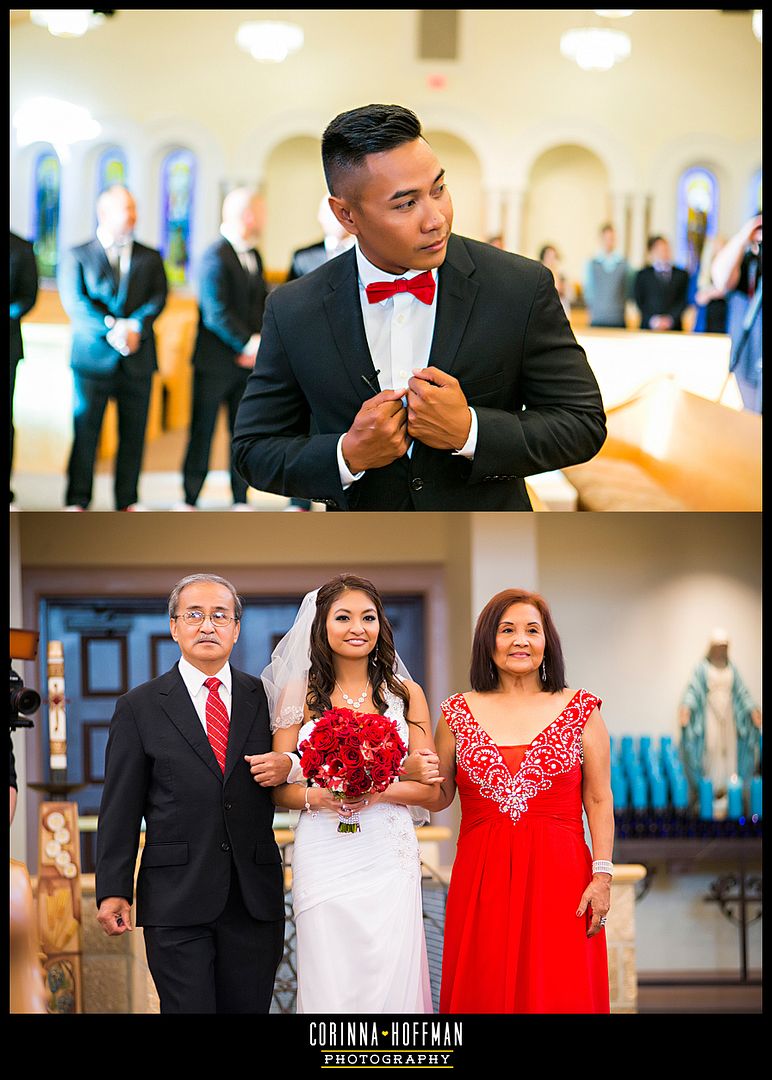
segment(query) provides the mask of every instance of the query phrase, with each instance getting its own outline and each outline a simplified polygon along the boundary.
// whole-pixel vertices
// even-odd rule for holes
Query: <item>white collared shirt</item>
[[[414,370],[428,366],[436,319],[438,288],[435,293],[431,304],[426,304],[409,292],[401,292],[377,303],[370,303],[366,291],[367,285],[382,281],[394,281],[400,278],[409,280],[424,272],[420,270],[409,270],[402,274],[391,274],[377,268],[364,256],[357,242],[355,248],[357,264],[359,293],[367,342],[381,390],[406,388]],[[477,438],[477,416],[470,406],[471,425],[467,443],[455,454],[473,459]],[[342,435],[337,450],[339,472],[344,490],[363,476],[364,472],[355,475],[350,472],[342,456]],[[438,281],[438,268],[433,268],[431,273],[436,285]]]
[[[210,676],[193,665],[182,656],[178,663],[179,672],[184,682],[203,727],[206,732],[206,717],[205,712],[209,689],[203,684]],[[228,661],[214,676],[221,681],[217,691],[225,707],[230,721],[231,713],[232,691],[232,674]]]
[[[116,240],[110,232],[102,226],[98,226],[96,230],[97,239],[104,248],[111,266],[118,271],[118,277],[119,283],[129,272],[133,248],[133,239],[131,235],[120,243],[116,243]]]
[[[220,234],[231,244],[244,268],[248,273],[253,274],[257,273],[257,263],[254,248],[254,244],[247,240],[245,240],[223,223],[220,227]]]

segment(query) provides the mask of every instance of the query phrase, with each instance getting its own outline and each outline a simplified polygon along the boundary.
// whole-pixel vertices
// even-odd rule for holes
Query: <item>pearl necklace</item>
[[[335,684],[344,700],[351,708],[356,709],[360,707],[366,699],[369,687],[369,677],[364,689],[360,696],[355,700],[345,693],[338,682]]]

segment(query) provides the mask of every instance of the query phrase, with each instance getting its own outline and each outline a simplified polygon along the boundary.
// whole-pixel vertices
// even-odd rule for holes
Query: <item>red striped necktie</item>
[[[221,681],[215,677],[209,677],[203,681],[209,692],[205,707],[206,729],[208,738],[221,769],[224,774],[227,749],[229,722],[227,709],[218,692]]]

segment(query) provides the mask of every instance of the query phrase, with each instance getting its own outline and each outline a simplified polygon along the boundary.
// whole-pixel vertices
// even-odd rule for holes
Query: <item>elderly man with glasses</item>
[[[169,598],[170,631],[182,654],[172,670],[131,690],[117,701],[106,752],[105,779],[98,825],[96,882],[98,921],[110,937],[130,930],[135,864],[143,817],[146,837],[137,883],[136,923],[143,926],[148,962],[164,1013],[268,1013],[284,938],[283,866],[272,828],[274,810],[269,787],[286,779],[291,765],[288,755],[272,754],[269,712],[261,680],[234,668],[228,660],[240,634],[242,603],[232,583],[215,575],[195,574],[178,581]],[[256,785],[249,769],[257,754],[264,763],[264,774]]]

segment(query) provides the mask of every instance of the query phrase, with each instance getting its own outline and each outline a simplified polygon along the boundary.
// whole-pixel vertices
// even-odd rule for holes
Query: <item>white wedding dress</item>
[[[378,803],[360,811],[360,833],[338,833],[339,818],[336,811],[303,812],[296,828],[292,859],[293,903],[297,937],[297,1013],[432,1013],[432,1002],[423,923],[419,850],[410,810],[405,806]],[[386,693],[387,715],[396,722],[401,738],[408,745],[408,728],[401,699]],[[313,720],[300,728],[298,744],[310,734]]]

